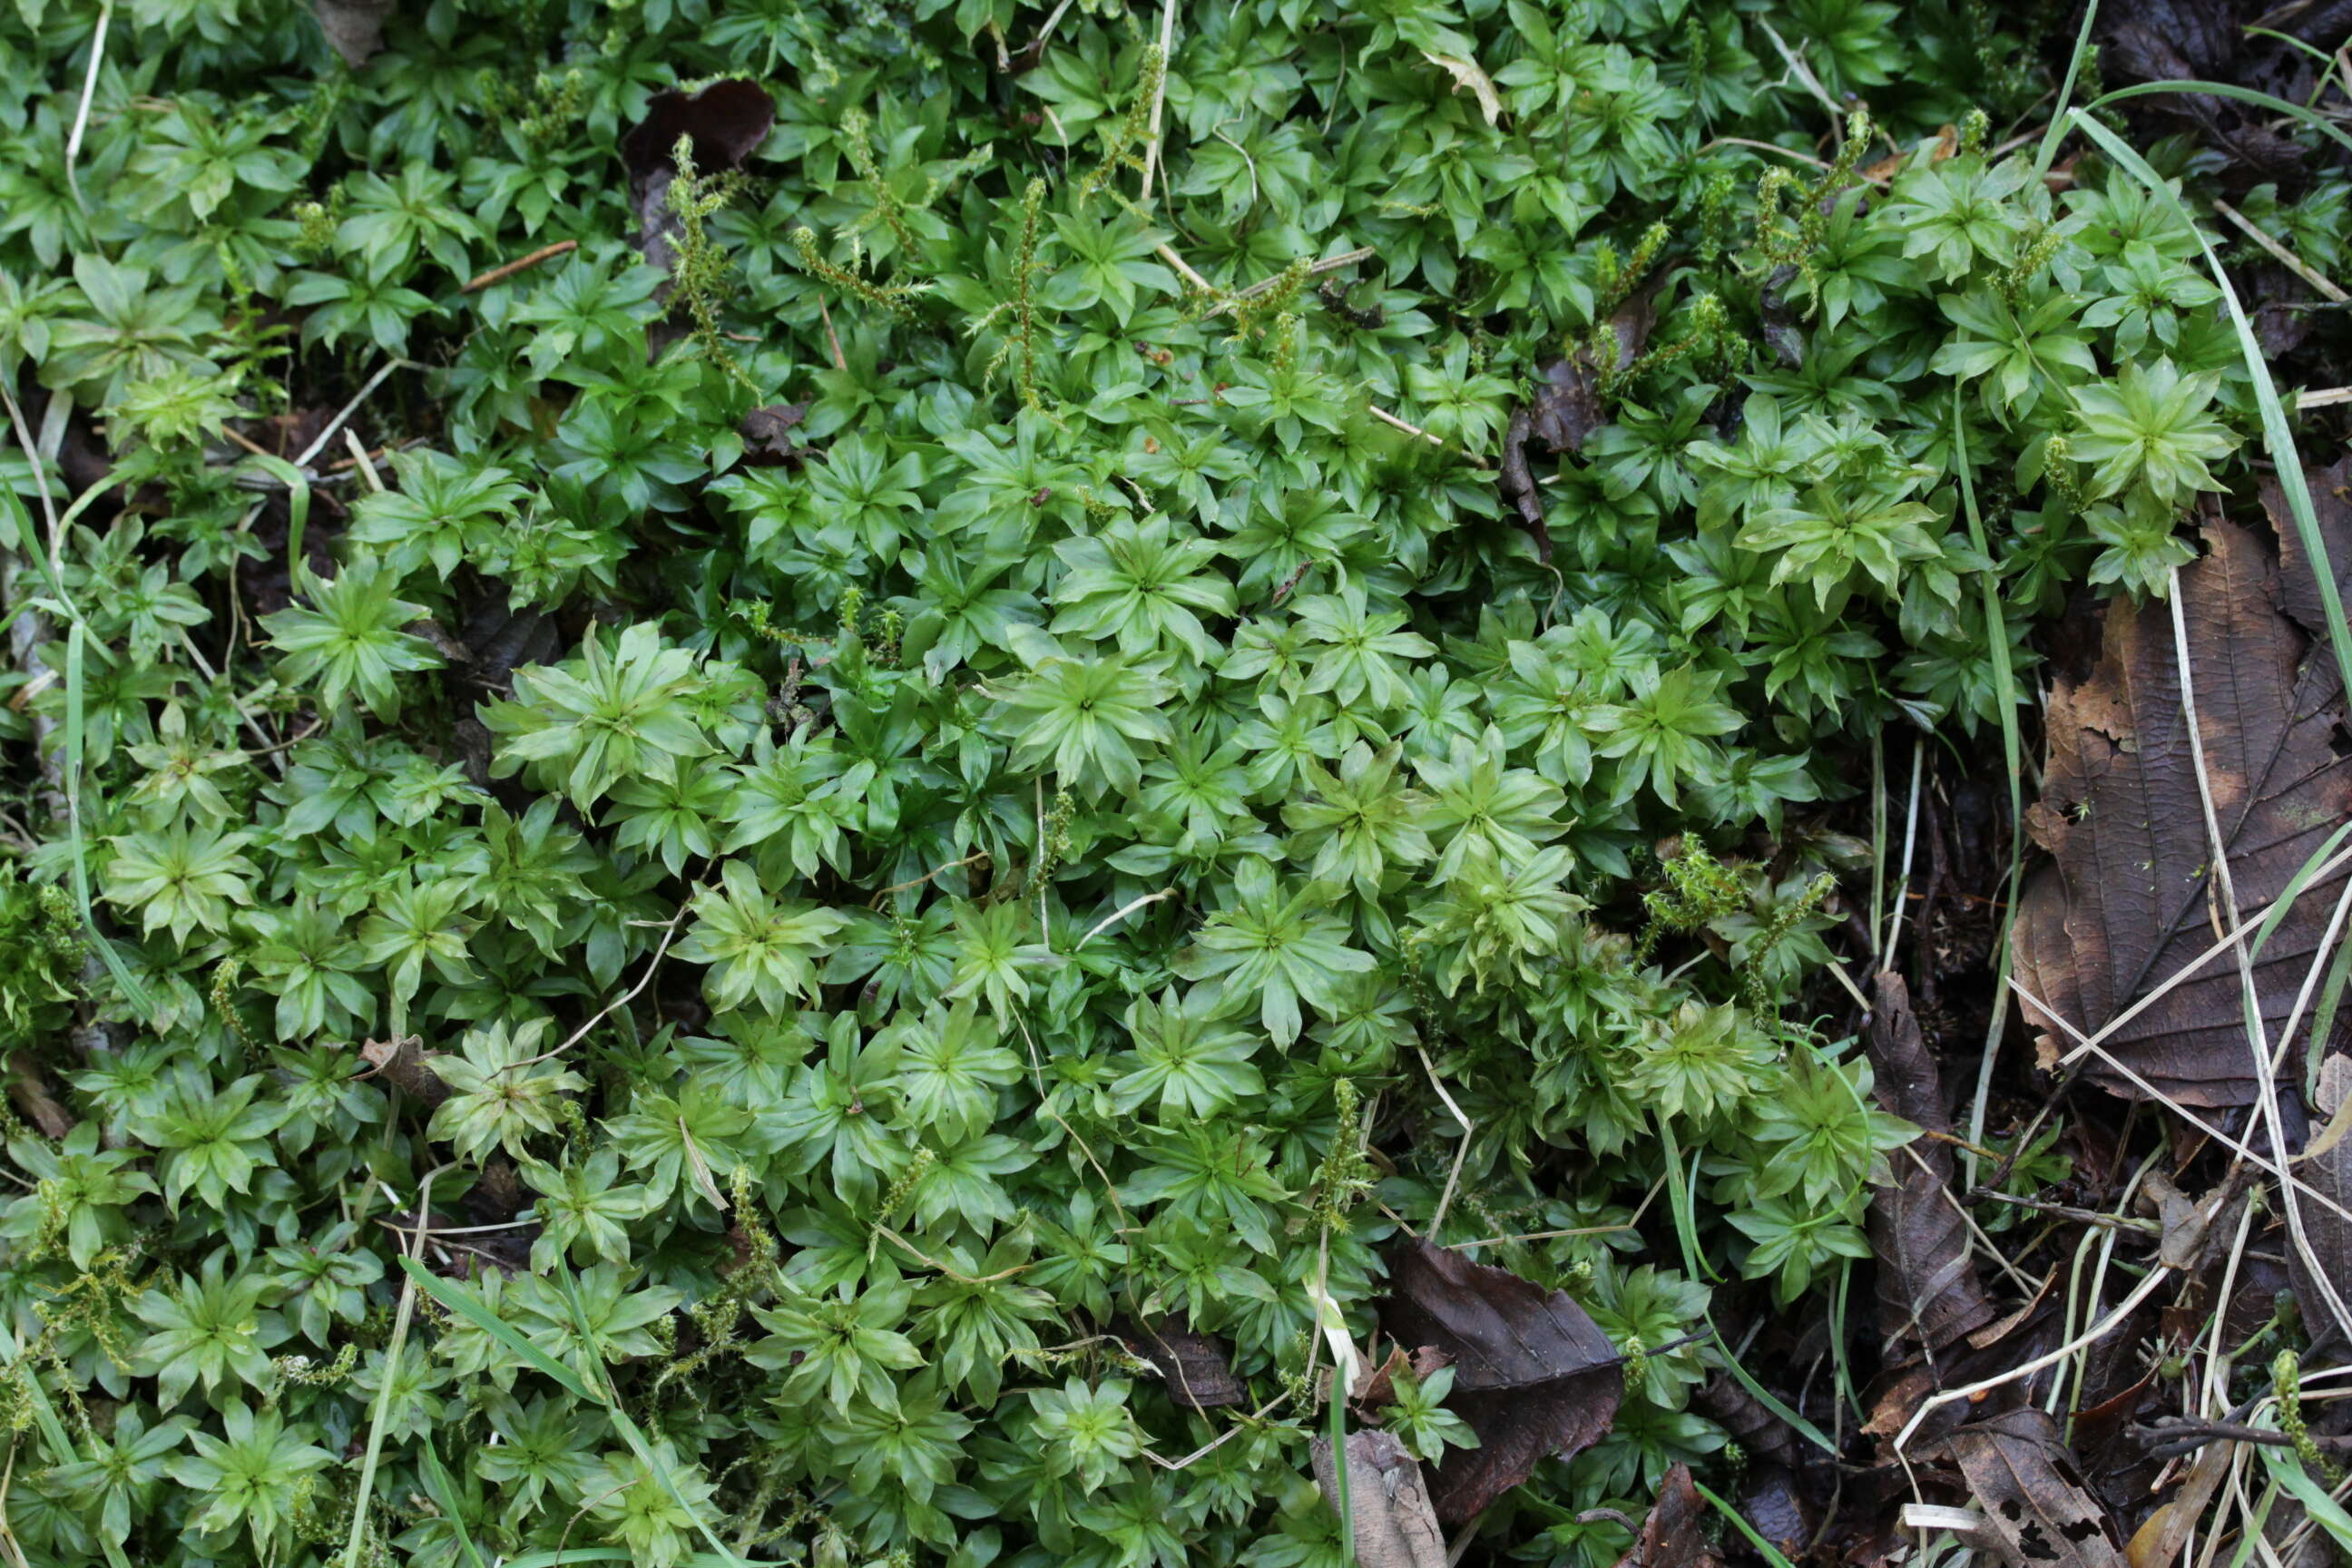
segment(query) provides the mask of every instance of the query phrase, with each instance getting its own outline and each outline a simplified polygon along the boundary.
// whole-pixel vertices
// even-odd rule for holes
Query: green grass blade
[[[1974,489],[1961,385],[1954,384],[1952,411],[1954,453],[1963,511],[1972,547],[1990,563],[1980,580],[1984,626],[1997,688],[2011,825],[2009,886],[1996,945],[1995,996],[2007,997],[2010,977],[2010,939],[2021,892],[2023,864],[2022,752],[2018,713],[2023,699],[2016,681],[1998,582],[1998,565],[1990,547]],[[2010,1009],[2006,1005],[1992,1007],[1969,1126],[1969,1142],[1981,1145],[1991,1082]],[[1962,1153],[1967,1183],[1975,1184],[1977,1156],[1971,1150]]]
[[[1777,1549],[1753,1528],[1737,1510],[1708,1489],[1694,1480],[1694,1487],[1705,1500],[1712,1505],[1740,1532],[1772,1568],[1793,1568],[1793,1564]]]
[[[480,1329],[517,1358],[550,1378],[575,1396],[601,1405],[606,1403],[602,1392],[593,1391],[572,1370],[540,1349],[469,1292],[433,1274],[415,1259],[403,1257],[399,1262],[411,1279],[436,1301]]]
[[[283,458],[256,453],[248,460],[287,487],[289,505],[288,557],[289,581],[300,582],[299,569],[305,559],[304,543],[312,490],[308,478],[301,469]]]
[[[2310,1519],[2323,1530],[2344,1550],[2352,1551],[2352,1516],[2330,1494],[2327,1489],[2309,1475],[2293,1450],[2263,1445],[2257,1449],[2277,1485],[2302,1504]]]
[[[2317,583],[2338,672],[2347,690],[2352,690],[2352,631],[2348,631],[2339,588],[2315,515],[2303,468],[2284,411],[2246,313],[2213,247],[2179,197],[2134,149],[2079,109],[2068,116],[2110,159],[2139,181],[2186,224],[2198,243],[2227,307],[2252,383],[2263,427],[2264,443],[2294,521],[2300,542]]]
[[[2111,90],[2076,112],[2084,112],[2120,101],[2155,95],[2197,93],[2231,100],[2287,116],[2326,135],[2348,150],[2352,150],[2352,135],[2310,109],[2258,90],[2233,84],[2199,79],[2183,79],[2137,84]]]
[[[456,1533],[462,1561],[470,1568],[488,1568],[487,1562],[467,1530],[456,1485],[428,1437],[419,1442],[418,1461],[426,1489]]]
[[[1713,1335],[1720,1352],[1723,1367],[1748,1394],[1798,1434],[1834,1458],[1839,1453],[1838,1446],[1805,1417],[1762,1386],[1738,1362],[1712,1319],[1711,1310],[1702,1314],[1706,1326]]]
[[[2069,121],[2067,112],[2082,63],[2090,52],[2092,32],[2099,11],[2099,0],[2091,0],[2086,6],[2053,111],[2053,117],[2038,148],[2033,170],[2036,180],[2048,174]]]
[[[668,1467],[660,1461],[652,1446],[609,1384],[609,1375],[599,1360],[593,1331],[573,1276],[567,1271],[560,1275],[575,1329],[589,1357],[598,1363],[599,1394],[612,1422],[640,1463],[658,1480],[673,1503],[686,1514],[721,1563],[732,1564],[741,1562],[717,1535],[714,1529],[677,1487]]]

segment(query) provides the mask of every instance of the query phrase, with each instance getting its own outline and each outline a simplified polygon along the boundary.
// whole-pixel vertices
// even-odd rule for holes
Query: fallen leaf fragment
[[[383,28],[394,7],[394,0],[314,0],[314,12],[328,43],[350,68],[357,70],[383,47]]]
[[[1351,1521],[1356,1560],[1361,1568],[1447,1568],[1446,1547],[1416,1459],[1396,1437],[1387,1432],[1366,1428],[1349,1434],[1345,1441],[1347,1517]],[[1336,1511],[1341,1511],[1341,1479],[1330,1440],[1318,1436],[1311,1443],[1311,1464],[1322,1493]]]
[[[1692,1479],[1687,1466],[1677,1461],[1669,1470],[1633,1548],[1619,1562],[1615,1568],[1720,1568],[1722,1559],[1706,1537],[1708,1509]]]
[[[2105,1028],[2205,953],[2218,934],[2275,900],[2352,808],[2352,767],[2330,745],[2341,711],[2330,661],[2308,659],[2310,642],[2273,604],[2271,565],[2260,542],[2243,528],[2218,521],[2205,531],[2210,552],[2179,576],[2206,773],[2239,907],[2220,909],[2198,771],[2185,719],[2169,605],[2116,601],[2107,610],[2102,658],[2087,679],[2057,681],[2047,706],[2049,752],[2042,799],[2028,815],[2035,839],[2054,857],[2029,880],[2011,937],[2015,973],[2038,1003],[2024,1007],[2048,1066],[2074,1044],[2058,1019],[2086,1034]],[[2237,966],[2224,954],[2118,1026],[2102,1045],[2122,1068],[2094,1053],[2084,1064],[2087,1078],[2125,1099],[2146,1095],[2124,1067],[2164,1095],[2196,1107],[2248,1105],[2258,1097]],[[2344,875],[2309,882],[2252,961],[2255,985],[2273,1050],[2326,931]]]
[[[2130,1568],[2170,1568],[2178,1562],[2190,1531],[2204,1513],[2215,1489],[2229,1469],[2234,1445],[2213,1442],[2203,1447],[2178,1491],[2143,1522],[2127,1543],[2126,1555]]]
[[[1894,1183],[1873,1192],[1866,1229],[1881,1266],[1877,1272],[1879,1331],[1887,1349],[1913,1343],[1927,1353],[1931,1365],[1943,1352],[1990,1321],[1997,1314],[1979,1279],[1960,1212],[1950,1197],[1955,1166],[1948,1144],[1922,1139],[1890,1156]],[[1874,1012],[1865,1047],[1874,1069],[1874,1092],[1883,1109],[1926,1130],[1949,1131],[1938,1070],[1928,1051],[1902,977],[1885,972],[1874,982]]]
[[[420,1036],[407,1035],[390,1040],[368,1040],[360,1047],[360,1055],[369,1067],[359,1078],[382,1078],[393,1086],[424,1102],[429,1108],[437,1108],[449,1093],[434,1065],[439,1054],[425,1052]]]
[[[2009,1563],[2037,1568],[2122,1568],[2126,1559],[2105,1510],[2084,1486],[2052,1418],[2036,1407],[2011,1410],[1954,1431],[1948,1442],[1976,1500],[1983,1508]]]
[[[1434,1348],[1453,1358],[1456,1382],[1447,1405],[1478,1434],[1480,1447],[1449,1453],[1433,1473],[1431,1489],[1438,1516],[1448,1522],[1465,1521],[1531,1475],[1540,1458],[1580,1452],[1611,1429],[1622,1395],[1621,1357],[1599,1326],[1563,1291],[1549,1291],[1507,1270],[1473,1262],[1460,1254],[1412,1237],[1390,1256],[1392,1290],[1378,1308],[1382,1332],[1404,1346]]]
[[[1443,68],[1454,79],[1457,90],[1469,90],[1476,100],[1488,125],[1493,126],[1499,122],[1503,106],[1495,83],[1475,61],[1464,57],[1438,53],[1425,48],[1421,51],[1426,59]]]
[[[1507,424],[1498,471],[1498,491],[1536,541],[1539,560],[1549,563],[1552,551],[1544,504],[1526,451],[1529,441],[1540,441],[1551,456],[1580,453],[1591,432],[1607,423],[1597,395],[1598,383],[1589,345],[1580,345],[1573,353],[1541,366],[1541,382],[1532,396],[1513,412]],[[1624,369],[1639,357],[1654,323],[1654,297],[1649,289],[1639,290],[1612,315],[1608,323],[1616,346],[1617,368]]]
[[[644,118],[624,137],[621,149],[629,181],[632,209],[639,222],[638,247],[648,262],[667,270],[672,259],[671,236],[678,231],[678,219],[668,210],[667,193],[678,172],[674,152],[679,136],[688,136],[698,175],[707,176],[739,169],[765,138],[774,121],[774,104],[766,89],[755,81],[730,79],[716,81],[690,94],[672,89],[656,95],[648,104]]]
[[[1232,1369],[1228,1350],[1220,1339],[1170,1322],[1139,1322],[1122,1319],[1113,1323],[1111,1330],[1160,1372],[1170,1397],[1181,1405],[1196,1411],[1244,1404],[1246,1392]]]

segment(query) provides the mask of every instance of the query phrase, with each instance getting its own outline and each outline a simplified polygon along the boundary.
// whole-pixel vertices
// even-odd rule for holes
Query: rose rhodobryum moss
[[[2188,228],[2124,174],[2084,157],[2055,190],[1999,137],[2048,90],[2049,17],[1977,5],[1589,4],[750,4],[19,0],[0,16],[0,373],[11,388],[9,615],[0,1033],[13,1082],[0,1248],[11,1561],[148,1564],[711,1561],[1307,1566],[1347,1554],[1309,1467],[1336,1342],[1362,1346],[1408,1232],[1567,1295],[1623,1359],[1614,1426],[1485,1510],[1484,1558],[1608,1568],[1669,1472],[1737,1473],[1694,1394],[1738,1348],[1703,1331],[1868,1300],[1864,1208],[1911,1128],[1881,1112],[1829,955],[1873,921],[1872,758],[1994,749],[2071,595],[2145,594],[2195,553],[2191,500],[2244,479],[2252,395]],[[1444,1367],[1402,1368],[1351,1411],[1429,1464],[1476,1440]],[[2340,186],[2246,204],[2307,248],[2343,241]],[[1233,1398],[1207,1408],[1167,1378],[1176,1338]],[[1826,1426],[1832,1382],[1756,1369]],[[2210,163],[2182,141],[2151,154],[2192,182]]]

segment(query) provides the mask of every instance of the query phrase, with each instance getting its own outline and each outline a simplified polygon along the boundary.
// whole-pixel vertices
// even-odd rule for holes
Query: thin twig
[[[85,135],[103,58],[114,0],[102,0],[90,49],[90,54],[82,91],[65,153],[65,170],[69,188],[79,205],[80,201],[76,163]]]
[[[1488,469],[1492,465],[1486,458],[1465,449],[1450,447],[1443,438],[1392,414],[1375,404],[1367,403],[1367,410],[1373,416],[1395,428],[1426,441],[1431,445],[1462,458],[1481,469]]]
[[[346,446],[357,471],[372,492],[378,494],[384,493],[387,488],[355,431],[346,428],[343,434]]]
[[[495,285],[554,257],[577,250],[579,242],[575,239],[565,239],[549,245],[476,276],[461,286],[460,294],[469,294]]]
[[[1462,1136],[1440,1202],[1429,1225],[1427,1234],[1433,1239],[1438,1237],[1455,1192],[1459,1176],[1472,1141],[1475,1126],[1444,1088],[1424,1048],[1416,1040],[1415,1047],[1433,1088],[1460,1126]]]
[[[664,936],[635,986],[610,1001],[560,1044],[538,1056],[510,1064],[500,1069],[502,1074],[538,1064],[560,1055],[580,1041],[607,1016],[632,1001],[650,984],[674,940],[678,926],[691,910],[690,897],[666,925]]]
[[[1146,907],[1176,896],[1177,889],[1172,887],[1140,896],[1107,916],[1086,932],[1075,946],[1081,949],[1096,936],[1129,915]]]
[[[1148,205],[1151,198],[1155,172],[1160,158],[1161,132],[1167,79],[1172,61],[1172,38],[1176,0],[1163,0],[1158,41],[1160,56],[1160,69],[1150,111],[1146,155],[1139,194],[1139,205]]]
[[[986,850],[977,851],[960,859],[934,868],[915,879],[887,887],[876,893],[869,901],[869,909],[879,910],[884,900],[894,894],[920,887],[947,873],[991,858]]]
[[[2213,208],[2262,248],[2326,299],[2338,303],[2352,301],[2352,296],[2305,262],[2293,250],[2252,223],[2229,203],[2217,197],[2210,202]]]
[[[954,1282],[967,1286],[985,1285],[1013,1278],[1036,1266],[1034,1262],[1019,1264],[988,1276],[977,1278],[970,1277],[927,1255],[890,1226],[877,1224],[877,1233],[894,1242],[913,1257]]]

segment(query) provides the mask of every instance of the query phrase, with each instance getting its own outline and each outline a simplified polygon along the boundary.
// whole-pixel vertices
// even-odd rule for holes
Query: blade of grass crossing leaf
[[[2105,154],[2140,182],[2182,220],[2196,239],[2219,288],[2236,333],[2262,418],[2265,446],[2273,463],[2322,599],[2333,653],[2347,690],[2352,689],[2352,631],[2347,629],[2339,587],[2315,516],[2303,468],[2283,406],[2249,321],[2226,271],[2201,228],[2168,185],[2129,145],[2078,109],[2069,117]]]
[[[2302,1504],[2309,1518],[2346,1551],[2352,1551],[2352,1515],[2331,1495],[2326,1488],[2310,1476],[2292,1449],[2263,1446],[2257,1449],[2277,1485]]]
[[[1772,1568],[1794,1568],[1790,1560],[1757,1531],[1731,1505],[1704,1486],[1693,1481],[1696,1489],[1730,1522]]]
[[[372,1411],[364,1446],[351,1527],[343,1557],[344,1568],[358,1568],[365,1543],[368,1510],[379,1466],[385,1425],[394,1391],[398,1384],[401,1365],[415,1310],[415,1283],[414,1275],[403,1286],[397,1301],[392,1331],[387,1342],[383,1373]],[[427,1173],[422,1179],[416,1224],[421,1227],[428,1223],[432,1184],[446,1166]],[[411,1263],[424,1233],[420,1228],[403,1263]]]
[[[2021,702],[1999,591],[1998,569],[1989,547],[1974,489],[1960,385],[1954,384],[1952,408],[1954,464],[1958,479],[1962,508],[1973,549],[1989,563],[1980,581],[1985,633],[2000,710],[2004,763],[2007,775],[2011,828],[2009,886],[1996,945],[1995,996],[2007,997],[2009,981],[2011,929],[2018,904],[2023,861],[2021,743],[2017,715]],[[1990,1089],[2009,1010],[2005,1004],[1991,1008],[1969,1127],[1969,1142],[1980,1147]],[[1963,1152],[1965,1181],[1974,1184],[1977,1157],[1972,1149]]]
[[[312,493],[308,478],[299,468],[278,457],[255,454],[250,461],[287,487],[289,508],[288,554],[289,580],[299,581],[299,571],[305,559],[304,542]]]
[[[1690,1182],[1683,1169],[1679,1147],[1667,1117],[1661,1111],[1656,1117],[1668,1186],[1669,1206],[1687,1276],[1694,1279],[1720,1279],[1706,1265],[1696,1234]],[[1696,1172],[1697,1153],[1693,1152],[1692,1176]]]
[[[549,1377],[574,1396],[601,1405],[605,1403],[603,1394],[591,1390],[572,1370],[537,1347],[468,1291],[435,1275],[414,1258],[403,1258],[400,1265],[419,1288],[443,1306],[474,1324],[518,1359]]]
[[[1838,1447],[1812,1423],[1768,1390],[1747,1371],[1728,1348],[1708,1309],[1701,1316],[1720,1350],[1722,1364],[1742,1389],[1795,1432],[1834,1458],[1839,1453]]]
[[[2067,111],[2083,61],[2090,52],[2092,33],[2099,9],[2099,0],[2090,0],[2079,26],[2077,37],[2053,110],[2053,116],[2037,151],[2033,170],[2036,180],[2046,174],[2053,164],[2068,121]]]
[[[597,1363],[599,1392],[608,1415],[639,1462],[656,1478],[675,1505],[688,1517],[721,1563],[740,1563],[698,1509],[684,1497],[667,1465],[662,1463],[650,1443],[611,1387],[576,1281],[568,1270],[560,1275],[577,1334],[589,1358]]]
[[[2154,95],[2193,93],[2213,96],[2242,102],[2296,120],[2352,151],[2352,135],[2311,109],[2259,90],[2228,83],[2189,79],[2179,79],[2131,85],[2110,91],[2083,108],[2082,113],[2120,101]]]
[[[419,1468],[429,1495],[450,1524],[458,1546],[460,1561],[468,1568],[488,1568],[488,1564],[466,1527],[457,1487],[428,1438],[422,1440],[418,1452]]]

